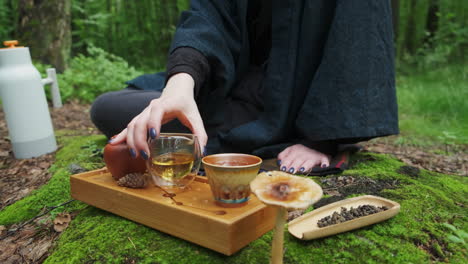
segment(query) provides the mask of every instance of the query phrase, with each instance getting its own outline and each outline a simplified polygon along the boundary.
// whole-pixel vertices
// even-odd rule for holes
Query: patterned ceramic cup
[[[217,204],[224,207],[237,207],[245,205],[249,199],[250,191],[250,183],[257,175],[261,165],[262,159],[256,156],[244,154],[232,153],[226,153],[224,154],[220,154],[210,155],[203,158],[202,161],[214,198]]]

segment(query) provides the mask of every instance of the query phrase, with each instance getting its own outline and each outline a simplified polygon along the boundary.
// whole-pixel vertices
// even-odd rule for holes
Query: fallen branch
[[[7,237],[20,230],[25,226],[38,218],[43,216],[47,214],[53,210],[60,207],[68,204],[74,201],[76,201],[75,199],[71,199],[56,206],[46,207],[48,209],[44,212],[39,214],[27,221],[20,225],[16,228],[7,230],[6,234],[0,237],[0,240],[2,240]]]

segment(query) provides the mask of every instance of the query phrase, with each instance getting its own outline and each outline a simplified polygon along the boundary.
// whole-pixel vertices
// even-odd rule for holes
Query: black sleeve
[[[166,83],[171,76],[178,73],[186,73],[192,76],[195,82],[195,89],[194,93],[195,97],[198,95],[201,88],[209,77],[210,73],[210,66],[207,59],[202,53],[195,49],[190,47],[179,47],[172,52],[168,57],[167,66]]]
[[[208,98],[204,95],[216,96],[220,98],[225,98],[230,91],[237,79],[237,71],[240,67],[239,65],[245,62],[245,58],[241,56],[241,51],[245,44],[243,38],[245,31],[245,1],[194,0],[190,0],[190,10],[182,12],[179,23],[175,32],[169,53],[172,54],[177,50],[181,48],[190,47],[201,53],[206,59],[210,67],[211,71],[203,86],[200,87],[198,97]]]

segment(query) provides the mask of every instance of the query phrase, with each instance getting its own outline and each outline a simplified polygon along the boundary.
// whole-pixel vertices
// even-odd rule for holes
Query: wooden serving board
[[[166,193],[151,183],[149,187],[142,189],[134,189],[118,186],[116,182],[106,168],[101,169],[71,176],[71,197],[86,203],[172,235],[227,255],[231,255],[273,228],[276,212],[273,207],[266,206],[253,195],[245,206],[237,208],[226,208],[217,206],[213,200],[210,188],[204,177],[197,177],[190,186],[190,190],[184,191],[176,191],[175,202],[169,197],[162,196]]]
[[[370,195],[366,195],[338,201],[322,207],[316,210],[314,210],[295,219],[288,224],[288,231],[294,236],[300,239],[307,240],[319,238],[328,236],[352,230],[383,221],[396,215],[400,210],[400,205],[393,201],[381,197]],[[373,205],[377,207],[385,206],[389,209],[387,210],[366,216],[357,218],[349,221],[320,228],[317,224],[318,220],[333,214],[333,212],[340,212],[342,207],[349,209],[352,207],[356,208],[360,205],[366,205],[364,204]]]

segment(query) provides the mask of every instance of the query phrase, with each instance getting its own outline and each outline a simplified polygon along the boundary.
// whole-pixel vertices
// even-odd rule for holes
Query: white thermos
[[[15,157],[21,159],[34,157],[55,151],[57,146],[51,119],[43,86],[45,84],[52,84],[51,89],[55,108],[62,106],[54,69],[48,69],[48,78],[42,79],[37,69],[33,66],[28,47],[16,47],[18,41],[5,41],[4,45],[10,47],[0,49],[0,95],[1,103],[4,112],[12,146]]]

